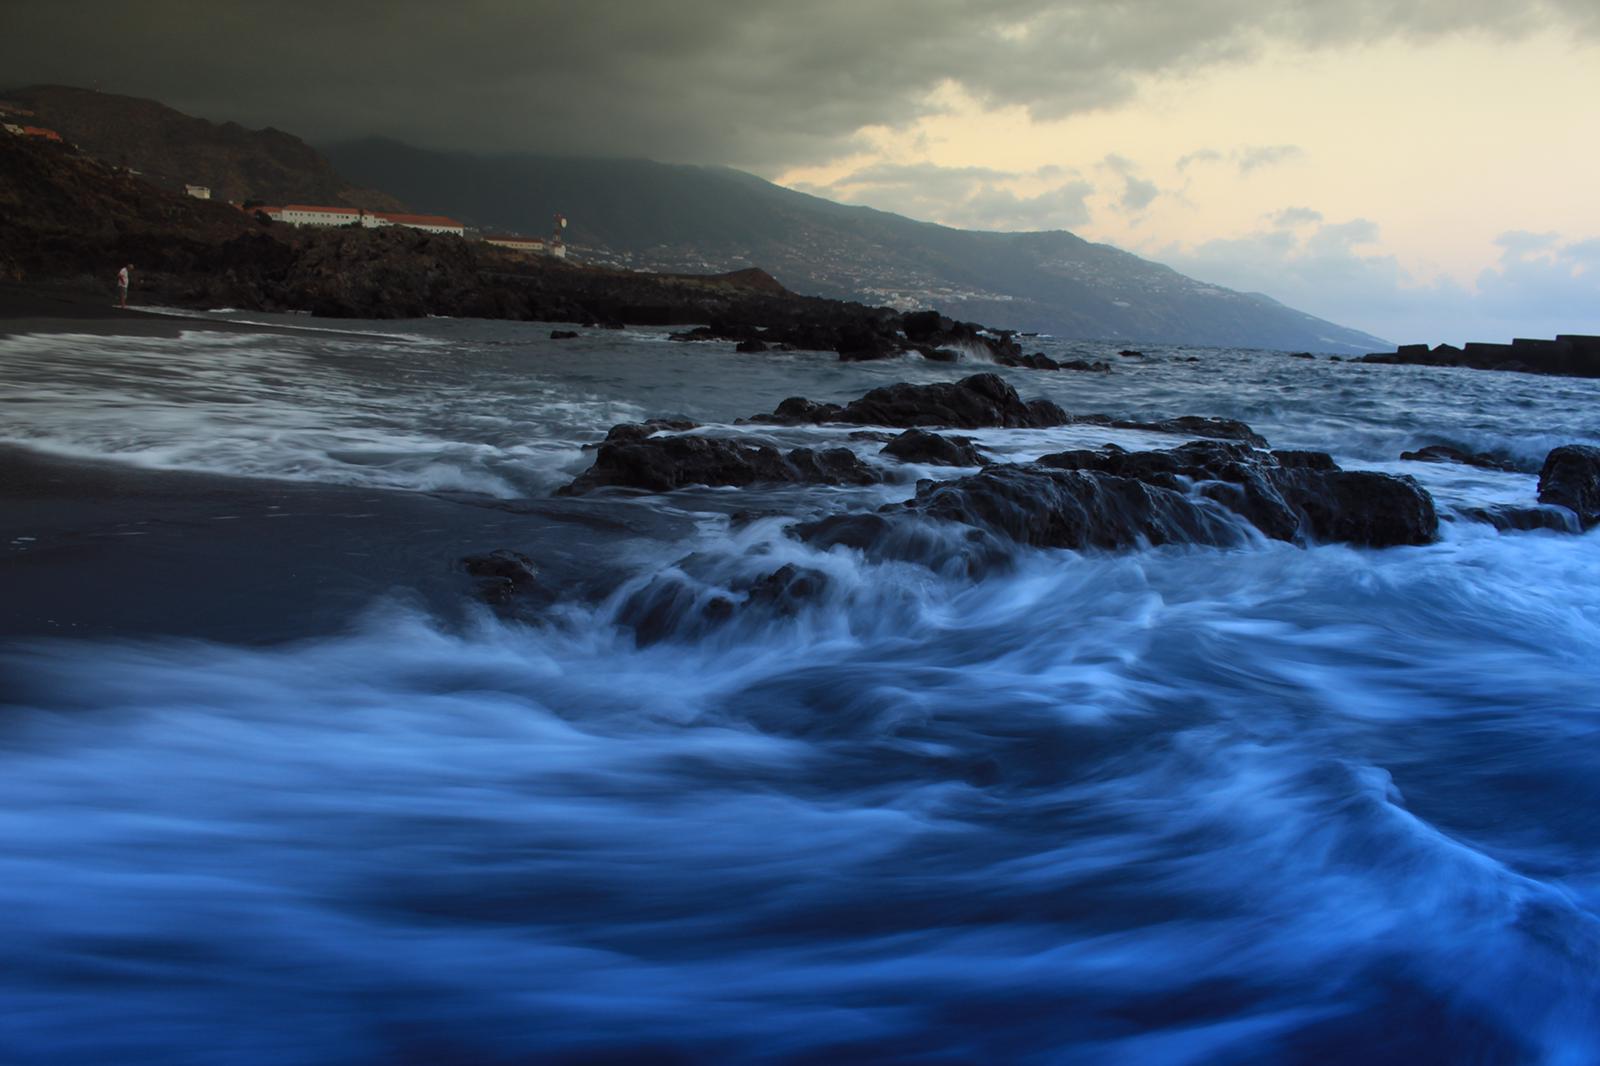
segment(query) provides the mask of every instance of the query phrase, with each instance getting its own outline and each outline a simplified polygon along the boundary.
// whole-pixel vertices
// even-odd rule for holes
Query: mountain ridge
[[[158,101],[60,85],[36,85],[0,92],[0,100],[32,110],[31,122],[54,130],[101,161],[130,169],[157,186],[177,191],[190,184],[208,187],[216,199],[233,201],[312,202],[391,211],[405,210],[405,202],[377,189],[360,187],[339,175],[323,155],[294,135],[272,127],[254,131],[234,122],[217,123],[185,114]]]
[[[335,166],[358,180],[381,183],[407,199],[484,226],[543,232],[556,211],[570,219],[569,240],[603,262],[636,269],[722,271],[760,265],[794,291],[896,307],[933,306],[952,316],[1071,338],[1363,353],[1392,345],[1376,336],[1317,318],[1262,294],[1241,293],[1190,278],[1169,267],[1062,230],[1018,232],[960,230],[859,205],[842,204],[779,186],[734,168],[661,163],[635,158],[592,159],[524,154],[475,155],[432,151],[381,138],[322,146]]]

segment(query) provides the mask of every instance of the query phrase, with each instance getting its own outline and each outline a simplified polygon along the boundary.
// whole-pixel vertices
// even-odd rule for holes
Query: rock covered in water
[[[670,419],[656,418],[640,423],[623,423],[613,426],[608,432],[605,442],[637,441],[662,431],[683,432],[698,428],[698,423],[685,419]]]
[[[537,583],[538,573],[533,561],[527,555],[508,549],[497,549],[490,552],[463,557],[459,564],[467,574],[475,579],[479,596],[487,602],[498,606],[507,604],[517,597],[532,590]]]
[[[1116,419],[1103,414],[1074,417],[1073,422],[1086,424],[1103,425],[1113,428],[1165,433],[1177,435],[1241,441],[1258,448],[1268,448],[1268,442],[1247,424],[1237,420],[1213,417],[1193,416],[1181,416],[1155,421],[1143,421],[1128,419]]]
[[[1563,506],[1573,511],[1584,529],[1600,524],[1600,448],[1577,444],[1558,447],[1548,454],[1539,474],[1538,497],[1539,503]]]
[[[698,436],[652,436],[639,439],[619,439],[601,444],[592,467],[559,491],[563,495],[577,495],[610,485],[663,492],[691,485],[718,486],[740,486],[758,483],[795,483],[868,485],[882,481],[881,476],[847,448],[821,449],[797,448],[785,453],[774,446]]]
[[[1407,451],[1400,454],[1400,459],[1408,461],[1441,462],[1449,462],[1481,468],[1515,473],[1516,468],[1513,464],[1487,454],[1467,452],[1448,445],[1430,445],[1413,451]]]
[[[1518,532],[1544,530],[1565,533],[1581,533],[1582,529],[1575,514],[1569,508],[1552,505],[1527,506],[1511,504],[1502,504],[1489,507],[1466,507],[1459,512],[1460,516],[1470,521],[1485,523],[1502,532]]]
[[[906,462],[957,467],[980,466],[985,462],[971,439],[959,436],[946,437],[920,429],[909,429],[885,445],[880,453]]]
[[[772,414],[755,416],[747,421],[768,424],[795,425],[830,422],[910,428],[917,427],[983,428],[988,427],[1033,428],[1065,425],[1071,420],[1059,406],[1048,400],[1023,401],[1009,384],[994,373],[981,373],[954,383],[915,385],[903,383],[880,387],[845,405],[817,403],[798,396],[783,401]]]

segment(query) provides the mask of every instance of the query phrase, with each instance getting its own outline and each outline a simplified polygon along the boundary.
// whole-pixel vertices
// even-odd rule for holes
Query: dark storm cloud
[[[1277,40],[1321,46],[1402,36],[1416,41],[1468,30],[1512,36],[1556,24],[1577,35],[1600,35],[1600,6],[1589,0],[1512,4],[1497,0],[1196,0],[1182,5],[1163,0],[829,0],[760,4],[747,0],[457,0],[390,0],[381,4],[325,2],[201,3],[191,0],[9,0],[0,41],[0,72],[13,85],[49,80],[159,98],[194,114],[279,126],[320,138],[383,134],[433,146],[626,154],[772,168],[836,156],[863,125],[900,125],[929,109],[928,92],[951,81],[987,104],[1023,106],[1045,119],[1126,101],[1144,74],[1190,70],[1249,57]]]

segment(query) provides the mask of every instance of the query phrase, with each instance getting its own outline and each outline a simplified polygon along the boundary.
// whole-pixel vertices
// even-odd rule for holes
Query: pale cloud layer
[[[1026,231],[1075,228],[1090,221],[1086,198],[1094,192],[1093,185],[1059,166],[1044,166],[1031,173],[1011,173],[984,167],[945,167],[926,163],[905,165],[881,164],[852,171],[826,184],[793,183],[798,190],[841,202],[861,204],[963,228],[981,230]],[[1020,195],[1015,189],[1019,182],[1040,188],[1036,191]]]
[[[1264,292],[1292,306],[1336,320],[1350,308],[1363,308],[1363,327],[1401,343],[1462,343],[1470,340],[1507,341],[1517,336],[1548,337],[1557,332],[1600,333],[1600,238],[1571,241],[1552,233],[1507,232],[1497,237],[1498,257],[1466,284],[1447,278],[1420,279],[1407,272],[1394,256],[1381,250],[1381,228],[1367,218],[1319,224],[1307,232],[1303,216],[1298,222],[1270,227],[1239,237],[1211,240],[1192,248],[1172,248],[1157,257],[1184,273],[1236,289]]]

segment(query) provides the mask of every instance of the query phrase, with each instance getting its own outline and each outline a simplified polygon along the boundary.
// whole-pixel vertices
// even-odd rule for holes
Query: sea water
[[[378,588],[333,631],[253,644],[135,632],[88,639],[21,635],[0,647],[0,1061],[23,1063],[1029,1062],[1034,1063],[1596,1063],[1600,1050],[1600,538],[1503,532],[1458,518],[1465,508],[1533,500],[1539,460],[1556,443],[1600,443],[1600,382],[1302,359],[1275,352],[1158,348],[1120,358],[1114,346],[1029,340],[1056,358],[1107,358],[1111,374],[998,370],[1024,396],[1140,420],[1187,414],[1242,418],[1278,447],[1329,450],[1344,467],[1411,474],[1432,491],[1445,520],[1437,544],[1380,551],[1247,540],[1231,550],[1178,546],[1113,553],[1019,550],[1006,566],[972,577],[808,547],[786,533],[791,520],[893,502],[950,470],[894,467],[852,428],[734,426],[793,394],[839,402],[886,383],[948,381],[988,367],[903,359],[847,365],[821,353],[733,354],[731,344],[675,344],[660,331],[600,331],[559,343],[536,325],[435,320],[397,325],[299,322],[351,332],[187,333],[175,340],[59,335],[0,338],[0,443],[140,471],[175,470],[423,495],[501,516],[501,547],[521,551],[514,517],[584,470],[611,424],[669,414],[775,443],[843,445],[893,469],[884,486],[602,495],[593,505],[636,516],[627,538],[575,538],[587,580],[560,585],[536,609],[432,611],[397,587]],[[1073,445],[1172,446],[1180,437],[1081,426],[971,433],[996,459],[1023,460]],[[787,563],[822,575],[809,599],[710,621],[701,608]],[[1401,451],[1439,442],[1500,456],[1520,473],[1401,461]],[[49,552],[13,517],[0,551]]]

